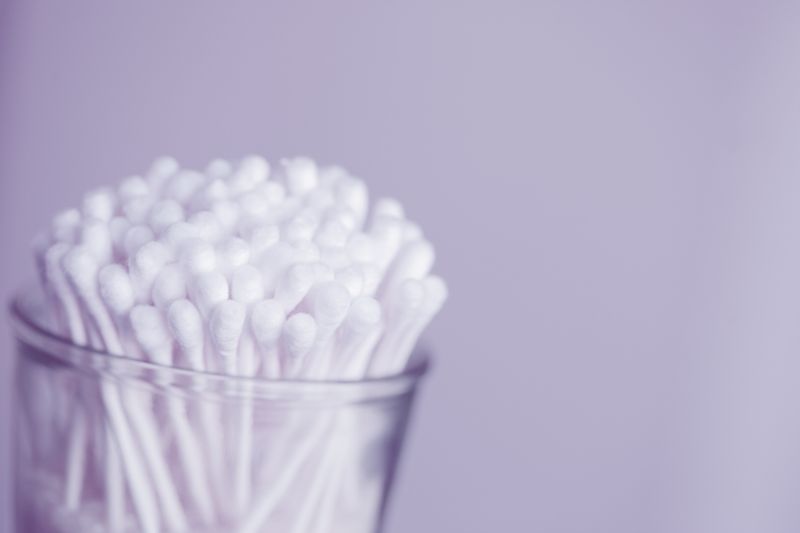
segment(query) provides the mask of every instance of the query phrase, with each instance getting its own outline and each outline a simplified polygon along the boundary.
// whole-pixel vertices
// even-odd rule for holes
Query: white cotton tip
[[[391,198],[380,198],[375,203],[373,207],[372,212],[374,218],[386,216],[402,219],[405,219],[405,212],[403,206],[398,200]]]
[[[168,156],[163,156],[156,159],[152,164],[147,174],[147,180],[150,185],[158,188],[170,177],[179,171],[180,167],[176,159]]]
[[[189,285],[189,290],[190,296],[193,302],[204,317],[208,317],[217,304],[229,298],[229,288],[227,280],[224,275],[219,272],[210,272],[199,274],[194,276]]]
[[[171,254],[169,249],[165,245],[158,241],[151,241],[141,246],[135,254],[129,260],[129,270],[137,292],[138,297],[143,301],[147,301],[151,296],[152,286],[156,277],[164,266],[171,260]]]
[[[335,281],[335,273],[333,269],[328,265],[321,262],[314,262],[316,263],[311,263],[314,273],[315,284],[320,284]]]
[[[162,242],[176,252],[176,254],[181,255],[186,246],[190,243],[200,239],[200,232],[196,226],[184,221],[179,221],[169,226],[163,233],[161,237]]]
[[[208,176],[213,179],[221,179],[230,175],[233,171],[233,165],[227,160],[218,158],[213,160],[206,166],[205,173]]]
[[[324,223],[333,220],[337,221],[344,229],[347,232],[348,236],[358,229],[358,220],[355,214],[351,209],[344,207],[336,206],[327,210],[324,217]]]
[[[361,295],[364,288],[364,275],[363,270],[360,265],[350,265],[337,271],[335,275],[335,280],[343,285],[349,292],[352,298],[355,298]]]
[[[117,188],[117,194],[120,201],[126,201],[136,197],[148,196],[152,190],[146,180],[139,176],[131,176],[123,180]]]
[[[228,374],[236,374],[236,356],[240,339],[243,331],[247,313],[244,304],[230,300],[225,300],[215,305],[209,320],[209,330],[211,341],[217,353],[223,359],[223,367]]]
[[[172,338],[160,311],[155,307],[148,305],[137,305],[130,311],[130,321],[134,336],[144,352],[148,355],[153,362],[164,365],[170,365],[171,363],[168,350],[172,343]]]
[[[429,319],[438,313],[447,299],[449,294],[447,286],[444,280],[440,276],[431,275],[422,280],[425,296],[424,302],[421,304],[420,314]]]
[[[124,217],[118,216],[113,218],[109,221],[108,225],[114,251],[119,255],[125,254],[124,242],[125,236],[131,225],[129,221]]]
[[[380,324],[382,316],[382,310],[379,302],[374,298],[366,296],[359,296],[352,301],[349,311],[345,320],[347,329],[355,333],[361,334],[369,331]]]
[[[254,258],[254,264],[261,272],[264,282],[265,294],[272,294],[282,279],[286,271],[295,261],[295,251],[292,246],[284,242],[278,242],[270,247],[258,256]]]
[[[264,181],[269,177],[270,167],[268,162],[262,156],[252,155],[244,158],[230,177],[229,176],[228,183],[232,194],[239,194],[243,192],[252,190],[260,183]]]
[[[316,212],[324,212],[335,205],[335,195],[330,189],[326,188],[318,187],[308,194],[304,201],[307,208],[308,208]]]
[[[101,188],[89,192],[84,195],[83,202],[83,213],[85,218],[95,219],[107,222],[114,216],[116,203],[116,199],[112,190],[108,188]]]
[[[334,165],[320,167],[318,171],[319,177],[319,186],[330,189],[334,189],[338,182],[349,177],[348,172],[340,166]]]
[[[258,301],[253,307],[250,319],[251,329],[255,339],[262,349],[266,348],[268,349],[276,345],[280,338],[283,325],[286,320],[286,314],[281,304],[277,300],[271,299]]]
[[[201,239],[195,238],[185,243],[181,248],[180,262],[186,271],[191,274],[198,274],[211,272],[217,269],[217,258],[215,248],[212,244]]]
[[[98,219],[90,219],[84,221],[81,226],[81,242],[94,256],[98,261],[104,264],[110,262],[113,256],[113,242],[108,223]]]
[[[284,376],[289,378],[296,377],[303,365],[303,360],[314,344],[317,332],[317,326],[313,317],[306,313],[297,313],[290,316],[286,321],[283,327],[282,338],[283,347],[281,364]]]
[[[79,234],[79,230],[82,218],[80,211],[76,209],[70,209],[58,213],[53,219],[51,224],[53,237],[55,241],[73,244],[77,241]]]
[[[424,237],[421,227],[416,223],[406,220],[403,227],[402,242],[409,242],[423,239]]]
[[[195,370],[202,370],[205,366],[203,359],[204,327],[203,320],[195,305],[186,299],[179,299],[171,303],[167,312],[168,326],[173,336],[187,359],[188,366]]]
[[[425,300],[425,288],[422,282],[414,279],[407,279],[400,284],[392,294],[387,295],[384,301],[387,308],[387,315],[389,320],[397,322],[414,316]]]
[[[148,225],[134,225],[129,228],[125,234],[123,241],[123,248],[127,256],[130,257],[134,256],[141,247],[149,242],[151,242],[155,239],[155,235]]]
[[[305,157],[295,157],[297,158],[284,159],[281,161],[286,175],[286,181],[290,194],[297,196],[305,195],[317,187],[318,183],[318,171],[316,163],[312,159]]]
[[[318,221],[311,215],[304,213],[294,217],[285,224],[281,232],[283,240],[292,244],[299,242],[308,241],[312,240],[317,227]]]
[[[252,256],[257,256],[274,245],[277,244],[280,239],[280,232],[278,227],[274,225],[268,225],[264,226],[260,226],[255,228],[249,233],[248,240],[250,244]]]
[[[248,263],[250,259],[250,246],[246,240],[236,237],[229,237],[221,242],[216,249],[217,256],[221,269],[226,272],[230,272]]]
[[[376,256],[375,245],[372,238],[368,235],[361,233],[356,233],[350,238],[346,246],[347,252],[350,259],[355,263],[364,263],[373,262]]]
[[[98,274],[98,280],[100,296],[110,311],[117,316],[125,316],[135,304],[135,296],[133,286],[130,278],[125,268],[118,264],[110,264],[101,268]]]
[[[170,226],[179,222],[183,221],[185,216],[183,207],[177,201],[170,199],[157,201],[151,208],[148,217],[148,224],[156,235],[160,235]]]
[[[398,285],[407,279],[414,279],[421,280],[429,274],[433,266],[435,259],[435,253],[434,248],[431,243],[425,240],[420,240],[408,243],[403,246],[390,266],[379,292],[382,294],[390,293]]]
[[[239,220],[241,214],[237,203],[230,200],[221,200],[214,202],[211,206],[211,212],[215,215],[225,232],[230,233],[234,230]]]
[[[317,231],[314,240],[319,246],[332,248],[337,247],[344,247],[347,243],[350,235],[350,231],[344,222],[336,218],[327,218],[322,224]]]
[[[233,272],[231,279],[230,291],[232,299],[245,304],[249,304],[262,299],[264,295],[264,291],[263,280],[260,271],[252,265],[242,265]]]
[[[340,206],[348,208],[356,215],[360,227],[363,223],[365,219],[369,203],[366,185],[362,181],[355,178],[347,177],[339,181],[336,186],[336,194],[337,202]]]
[[[258,222],[265,218],[270,208],[269,202],[267,201],[266,196],[262,191],[258,190],[243,192],[236,199],[241,214],[241,218],[249,221]]]
[[[318,326],[327,330],[334,329],[343,321],[347,313],[351,301],[351,297],[349,292],[345,286],[335,281],[332,281],[316,286],[313,291],[313,315]]]
[[[198,172],[189,170],[181,170],[170,178],[164,188],[163,196],[173,200],[183,205],[188,203],[190,200],[206,182],[206,177],[202,174]]]
[[[360,263],[359,266],[363,275],[364,283],[362,291],[362,294],[370,296],[375,295],[382,280],[382,269],[373,263]]]
[[[125,217],[133,224],[143,224],[147,222],[150,210],[154,202],[154,198],[150,196],[142,196],[140,197],[136,197],[126,200],[121,206],[121,210]]]
[[[94,293],[97,281],[98,263],[89,249],[82,246],[75,246],[63,256],[61,263],[63,268],[68,278],[78,293],[83,296]]]
[[[338,270],[344,268],[352,263],[349,256],[346,248],[342,247],[322,247],[319,254],[320,262],[324,263],[334,270]]]
[[[159,308],[164,309],[169,306],[172,302],[185,298],[187,293],[185,276],[181,268],[176,264],[169,264],[160,271],[155,279],[152,290],[152,302]]]
[[[274,181],[268,181],[259,185],[258,190],[263,194],[266,201],[272,206],[274,206],[283,203],[286,198],[286,188],[282,183]]]
[[[209,242],[215,242],[221,238],[224,234],[223,228],[219,220],[215,214],[209,211],[199,211],[189,217],[188,222],[197,228],[200,237]]]
[[[394,217],[385,216],[375,217],[370,233],[373,241],[375,257],[374,262],[384,269],[389,265],[394,258],[402,243],[403,229],[404,225],[403,221]]]
[[[312,242],[308,241],[298,241],[292,246],[294,263],[317,263],[320,259],[320,251],[318,246]]]
[[[286,313],[291,312],[303,299],[311,288],[316,279],[316,273],[313,265],[305,263],[302,263],[291,266],[282,277],[275,290],[275,297],[283,306]]]

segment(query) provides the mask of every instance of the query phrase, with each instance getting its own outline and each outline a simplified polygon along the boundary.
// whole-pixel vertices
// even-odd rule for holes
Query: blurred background
[[[188,166],[202,166],[213,157],[310,155],[325,163],[340,163],[367,181],[374,195],[399,197],[438,248],[438,271],[450,282],[451,300],[428,334],[438,359],[417,407],[387,525],[387,532],[489,531],[596,532],[787,532],[800,530],[800,141],[800,7],[790,2],[655,1],[651,2],[554,2],[546,1],[119,3],[0,0],[0,294],[4,302],[33,272],[28,242],[57,210],[78,203],[82,191],[145,170],[156,155],[171,154]],[[5,326],[0,331],[1,501],[9,501],[12,342]]]

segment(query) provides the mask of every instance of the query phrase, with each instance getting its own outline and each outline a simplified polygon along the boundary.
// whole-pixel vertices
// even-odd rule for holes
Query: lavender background
[[[31,273],[27,242],[57,209],[77,203],[80,191],[144,169],[155,155],[171,153],[187,164],[202,165],[213,156],[310,154],[325,162],[339,162],[367,179],[374,193],[398,196],[438,246],[439,270],[451,282],[451,302],[429,332],[439,357],[417,409],[387,531],[687,532],[786,532],[800,529],[800,55],[800,9],[790,2],[659,1],[655,2],[466,2],[122,3],[0,0],[0,295],[4,298]],[[7,497],[10,340],[1,329],[0,400],[2,500]]]

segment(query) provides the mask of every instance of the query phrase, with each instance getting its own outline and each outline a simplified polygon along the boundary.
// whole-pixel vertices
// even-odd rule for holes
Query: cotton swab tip
[[[98,280],[100,296],[112,312],[118,316],[124,316],[133,306],[135,302],[135,297],[133,287],[129,276],[126,270],[120,264],[109,264],[100,269],[98,276]]]

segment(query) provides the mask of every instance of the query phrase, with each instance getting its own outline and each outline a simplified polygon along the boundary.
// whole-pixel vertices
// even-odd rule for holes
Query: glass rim
[[[321,380],[299,379],[272,379],[259,376],[241,376],[206,370],[200,371],[187,368],[165,365],[125,355],[117,355],[87,346],[77,345],[67,338],[51,330],[35,320],[26,309],[26,304],[36,304],[45,305],[44,296],[38,288],[27,287],[14,292],[7,305],[7,313],[14,338],[18,341],[27,344],[64,363],[75,367],[90,366],[97,368],[113,366],[115,374],[119,371],[124,375],[135,375],[147,371],[155,371],[161,376],[205,381],[212,380],[246,387],[253,393],[252,387],[267,387],[276,391],[290,391],[301,388],[308,392],[329,390],[359,392],[369,397],[370,389],[377,396],[392,395],[391,391],[410,389],[430,370],[431,362],[429,350],[417,348],[408,366],[400,373],[385,376],[364,378],[359,380],[345,379]]]

